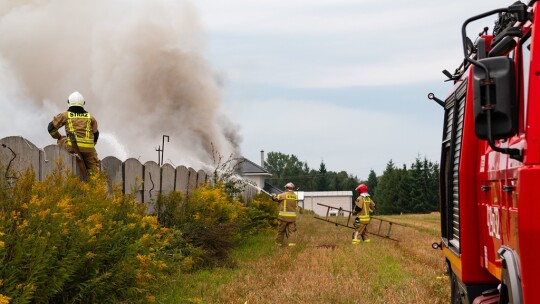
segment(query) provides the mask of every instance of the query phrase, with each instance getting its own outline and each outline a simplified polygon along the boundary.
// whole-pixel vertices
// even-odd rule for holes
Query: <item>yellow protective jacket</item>
[[[296,222],[298,198],[294,191],[287,191],[280,194],[275,197],[274,200],[279,202],[279,211],[278,220],[289,222]]]
[[[370,222],[370,213],[374,211],[375,209],[375,204],[371,198],[370,198],[369,194],[363,193],[357,198],[355,202],[355,206],[353,211],[353,215],[359,215],[358,218],[359,216],[360,223],[366,224]]]
[[[87,152],[94,151],[94,146],[99,134],[97,120],[81,107],[70,107],[67,112],[63,112],[55,116],[49,125],[48,130],[50,134],[53,138],[59,139],[61,134],[57,131],[62,127],[65,127],[66,135],[74,133],[80,152]],[[67,145],[72,146],[71,142],[68,137]]]

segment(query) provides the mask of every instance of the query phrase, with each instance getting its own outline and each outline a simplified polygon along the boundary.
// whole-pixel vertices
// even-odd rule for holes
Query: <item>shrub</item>
[[[266,233],[274,230],[277,225],[278,204],[270,199],[267,195],[261,194],[257,194],[251,202],[248,202],[247,207],[247,212],[249,220],[244,227],[244,231],[248,234]]]
[[[15,181],[14,186],[0,189],[0,290],[0,301],[8,299],[15,303],[27,303],[116,302],[123,299],[129,299],[133,302],[151,302],[152,283],[161,278],[167,269],[167,263],[184,263],[188,260],[183,249],[189,247],[179,231],[159,227],[156,216],[146,216],[144,206],[140,206],[133,197],[125,196],[118,192],[108,193],[104,175],[98,174],[83,182],[71,174],[57,170],[43,182],[35,182],[33,173],[29,171]],[[7,181],[1,180],[0,184],[5,185]]]
[[[192,268],[229,265],[228,255],[231,249],[241,241],[245,236],[273,230],[277,225],[277,204],[269,199],[267,195],[259,195],[246,205],[231,197],[223,183],[219,182],[213,186],[206,185],[194,190],[187,199],[180,193],[171,193],[167,195],[160,196],[157,203],[160,223],[168,227],[174,227],[181,230],[185,239],[190,243],[190,255],[194,258]]]
[[[190,255],[194,258],[192,268],[220,266],[228,264],[227,256],[230,251],[241,237],[241,228],[247,220],[245,206],[228,195],[222,184],[218,183],[214,186],[205,185],[194,190],[187,199],[180,193],[172,193],[158,197],[159,222],[168,227],[180,229],[184,237],[190,244]]]

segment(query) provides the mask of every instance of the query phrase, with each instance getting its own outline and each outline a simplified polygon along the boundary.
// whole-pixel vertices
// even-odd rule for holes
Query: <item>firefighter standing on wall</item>
[[[79,92],[73,92],[68,98],[67,102],[69,106],[68,110],[55,116],[48,126],[48,131],[51,136],[56,139],[58,144],[70,153],[76,153],[74,146],[76,144],[87,169],[89,174],[99,171],[99,159],[95,149],[95,145],[98,139],[99,135],[98,127],[96,119],[82,107],[86,104],[84,98]],[[66,136],[62,136],[59,132],[59,128],[65,126]]]
[[[286,192],[279,194],[280,195],[273,194],[272,197],[273,200],[279,202],[278,228],[278,232],[275,240],[277,245],[284,247],[285,246],[293,246],[297,245],[293,242],[286,243],[297,230],[296,226],[297,206],[298,198],[294,191],[295,185],[290,182],[285,185]]]
[[[370,240],[367,236],[367,227],[370,221],[370,214],[375,210],[375,204],[371,198],[368,192],[368,188],[365,184],[361,184],[355,189],[359,196],[355,201],[355,205],[353,211],[353,215],[358,215],[355,220],[354,225],[357,229],[353,234],[352,244],[358,244],[362,242],[370,242]]]

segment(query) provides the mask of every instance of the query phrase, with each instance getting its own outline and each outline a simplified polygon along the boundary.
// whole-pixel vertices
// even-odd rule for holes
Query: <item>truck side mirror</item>
[[[474,65],[473,72],[473,83],[474,113],[475,131],[478,138],[485,140],[493,140],[507,138],[516,134],[518,130],[518,107],[516,93],[515,68],[512,59],[505,56],[500,56],[481,59],[477,61],[486,68],[484,69]],[[491,131],[491,138],[489,138],[489,131]],[[490,72],[486,76],[486,70]]]

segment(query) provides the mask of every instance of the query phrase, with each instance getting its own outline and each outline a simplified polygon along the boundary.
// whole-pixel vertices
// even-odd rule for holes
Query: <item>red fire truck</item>
[[[440,180],[441,242],[432,244],[435,249],[442,249],[450,280],[451,294],[451,303],[477,303],[489,299],[490,303],[520,303],[533,304],[540,303],[540,27],[540,3],[534,0],[527,4],[517,2],[507,8],[497,9],[469,18],[462,26],[463,49],[465,57],[460,67],[453,73],[442,71],[455,84],[444,101],[431,93],[427,96],[445,108],[440,169]],[[467,26],[472,22],[489,18],[497,18],[491,34],[486,27],[474,40],[467,37]]]

